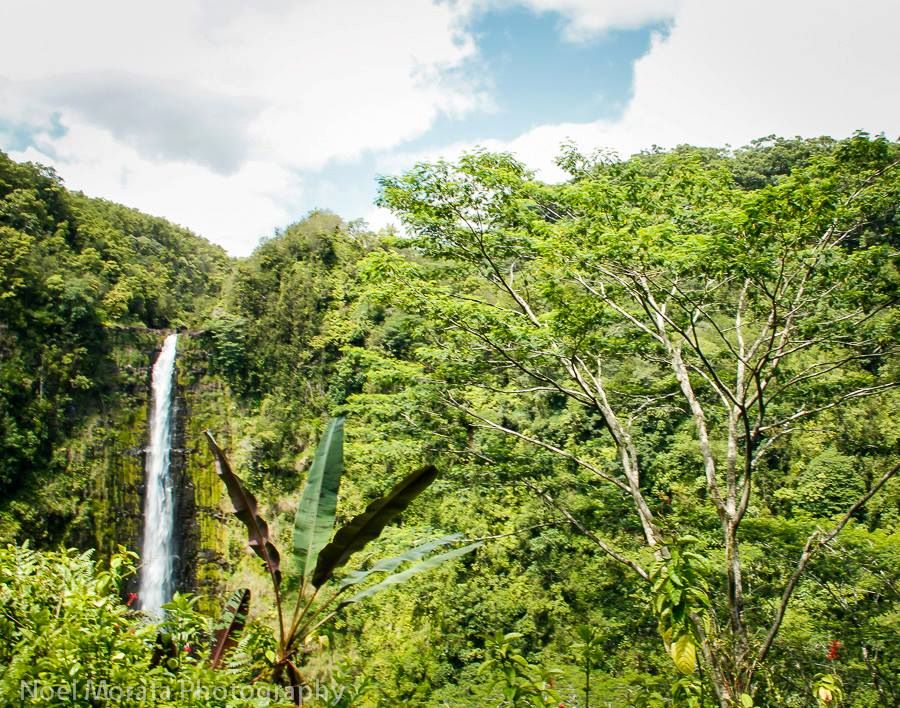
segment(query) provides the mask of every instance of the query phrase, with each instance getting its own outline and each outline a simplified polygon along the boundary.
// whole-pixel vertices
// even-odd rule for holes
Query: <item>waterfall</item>
[[[173,564],[174,486],[171,472],[170,457],[172,440],[174,372],[177,334],[169,334],[152,369],[152,407],[150,419],[150,442],[146,458],[146,483],[141,577],[138,596],[141,609],[151,615],[160,616],[162,605],[171,599],[174,589]]]

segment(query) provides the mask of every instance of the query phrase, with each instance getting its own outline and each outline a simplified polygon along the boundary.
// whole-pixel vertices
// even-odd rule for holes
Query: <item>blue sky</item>
[[[376,175],[402,171],[421,159],[452,158],[476,146],[513,152],[548,181],[565,178],[552,162],[562,142],[572,140],[586,149],[611,148],[625,156],[655,144],[667,147],[682,143],[738,146],[764,134],[846,136],[858,129],[900,135],[900,92],[883,90],[896,84],[900,53],[893,31],[900,21],[900,4],[879,0],[631,0],[260,0],[256,2],[189,0],[123,3],[118,0],[7,0],[0,5],[0,26],[10,28],[0,46],[0,148],[17,158],[52,165],[73,189],[118,201],[186,226],[240,256],[249,253],[259,240],[316,208],[330,208],[348,219],[364,218],[375,228],[391,223],[392,216],[372,206]]]
[[[562,31],[565,18],[555,11],[537,12],[527,7],[515,6],[478,12],[466,25],[477,43],[478,53],[459,71],[465,80],[483,82],[490,95],[491,105],[463,116],[439,115],[430,128],[415,139],[401,143],[398,149],[412,153],[438,151],[444,146],[460,143],[478,144],[488,139],[509,140],[537,126],[571,121],[580,122],[618,118],[626,106],[632,87],[634,62],[648,52],[652,34],[665,32],[665,23],[656,22],[637,29],[613,30],[575,42],[566,40]],[[305,212],[311,207],[331,209],[349,218],[363,217],[369,212],[376,189],[375,175],[384,172],[375,153],[369,152],[356,159],[336,161],[319,170],[302,173],[309,186],[298,212]]]
[[[515,6],[477,13],[467,25],[475,39],[479,54],[466,69],[470,76],[479,76],[488,82],[495,110],[481,111],[462,120],[441,116],[430,131],[414,142],[411,147],[418,148],[487,137],[510,139],[527,130],[542,124],[618,117],[624,109],[632,87],[634,62],[649,51],[652,32],[664,31],[665,23],[650,23],[638,29],[613,30],[575,42],[566,40],[561,31],[564,21],[560,13],[551,11],[540,12]]]

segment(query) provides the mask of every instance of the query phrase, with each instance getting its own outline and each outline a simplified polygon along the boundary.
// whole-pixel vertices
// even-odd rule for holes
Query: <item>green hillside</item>
[[[75,495],[80,496],[90,481],[72,472],[67,443],[85,421],[95,414],[113,415],[121,405],[121,396],[138,387],[141,400],[145,397],[147,359],[156,347],[155,335],[137,344],[148,331],[200,323],[219,293],[230,262],[222,249],[171,223],[109,202],[67,191],[54,171],[34,164],[18,164],[0,153],[0,355],[0,526],[6,536],[46,543],[60,542],[78,510]]]
[[[900,539],[898,302],[900,226],[900,143],[861,134],[845,141],[766,138],[738,151],[686,147],[616,159],[565,148],[558,161],[570,177],[562,184],[544,184],[511,155],[474,152],[453,163],[426,164],[382,180],[379,201],[402,219],[405,233],[376,232],[316,210],[237,260],[185,229],[124,207],[67,191],[52,170],[0,157],[0,528],[9,544],[0,557],[0,704],[20,699],[20,681],[58,684],[76,676],[172,690],[165,698],[133,698],[134,705],[225,705],[215,686],[236,705],[281,705],[277,687],[303,680],[311,705],[400,706],[883,706],[897,704]],[[334,527],[341,527],[425,464],[437,467],[438,478],[335,576],[374,585],[379,561],[430,541],[444,550],[482,545],[340,611],[293,646],[295,670],[282,660],[274,593],[213,465],[202,431],[211,430],[250,492],[281,556],[282,592],[309,592],[309,582],[293,563],[295,512],[327,421],[344,415],[344,466]],[[139,521],[150,365],[166,331],[182,331],[177,366],[185,549],[183,582],[161,631],[129,607]],[[219,668],[209,667],[212,623],[234,590],[250,588],[249,622]],[[210,690],[188,698],[174,691],[181,680]]]

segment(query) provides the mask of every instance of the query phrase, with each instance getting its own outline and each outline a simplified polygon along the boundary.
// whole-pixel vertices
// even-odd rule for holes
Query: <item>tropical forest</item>
[[[0,706],[516,706],[863,707],[900,705],[900,309],[900,142],[862,131],[842,139],[765,136],[742,148],[654,147],[626,158],[565,143],[555,159],[566,178],[546,182],[511,152],[472,149],[451,160],[426,160],[379,178],[377,202],[400,226],[375,229],[319,208],[264,239],[242,258],[169,221],[67,188],[64,173],[0,155]]]

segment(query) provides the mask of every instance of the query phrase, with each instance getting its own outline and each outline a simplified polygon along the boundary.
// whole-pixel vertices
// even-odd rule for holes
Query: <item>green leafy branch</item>
[[[653,567],[650,576],[654,610],[658,620],[658,627],[667,651],[679,672],[686,677],[693,675],[698,669],[697,648],[702,644],[698,623],[708,629],[710,601],[708,584],[703,576],[708,564],[705,558],[692,549],[698,539],[692,536],[684,536],[670,546],[670,558],[658,561]],[[682,679],[676,687],[688,705],[699,705],[694,686],[686,685]]]

